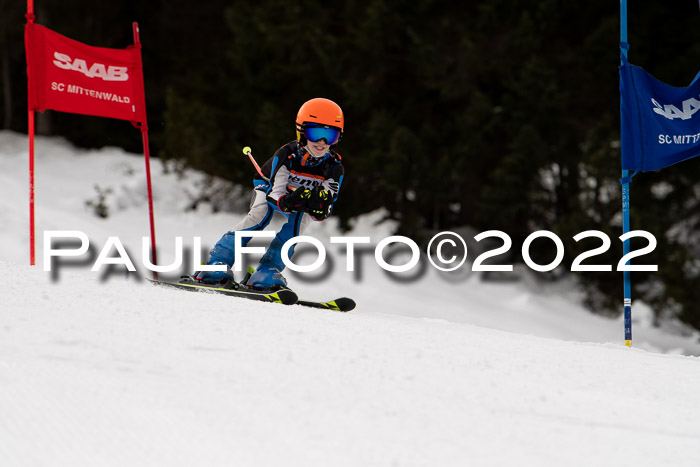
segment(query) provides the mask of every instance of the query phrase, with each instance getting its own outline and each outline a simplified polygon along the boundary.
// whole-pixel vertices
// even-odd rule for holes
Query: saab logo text
[[[127,67],[115,66],[111,65],[107,66],[104,64],[95,62],[89,66],[85,60],[80,58],[72,59],[68,55],[54,51],[54,65],[62,69],[77,71],[90,78],[100,78],[106,81],[126,81],[129,79]]]
[[[700,110],[700,100],[694,98],[690,98],[683,101],[680,109],[674,105],[662,105],[656,100],[652,98],[651,101],[654,106],[653,111],[658,114],[668,119],[673,120],[679,118],[683,120],[687,120],[693,117],[694,114]]]

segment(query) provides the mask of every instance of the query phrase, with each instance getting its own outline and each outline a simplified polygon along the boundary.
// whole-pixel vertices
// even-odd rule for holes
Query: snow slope
[[[2,295],[0,318],[0,456],[2,466],[238,465],[243,466],[412,465],[588,465],[697,466],[700,441],[700,359],[675,353],[700,354],[696,336],[684,337],[650,327],[641,319],[635,326],[635,349],[621,347],[622,323],[592,315],[579,307],[574,286],[545,287],[528,281],[510,284],[484,284],[474,275],[450,282],[433,270],[408,286],[391,280],[368,260],[360,280],[337,265],[330,279],[314,285],[289,277],[299,294],[313,299],[347,295],[358,299],[358,309],[347,314],[235,300],[228,297],[161,289],[121,272],[104,278],[89,271],[90,264],[60,268],[56,278],[39,267],[27,267],[26,142],[23,136],[0,131],[0,279]],[[137,263],[142,237],[148,234],[142,159],[115,149],[79,151],[58,139],[41,139],[37,147],[37,230],[82,230],[100,248],[109,236],[118,235]],[[174,238],[199,236],[210,246],[238,217],[208,212],[207,207],[182,213],[200,176],[190,172],[183,180],[161,172],[159,161],[153,161],[157,230],[163,265],[171,261]],[[98,220],[84,204],[95,197],[95,184],[113,189],[107,200],[113,215]],[[374,243],[391,232],[391,226],[374,224],[377,214],[358,220],[352,235],[370,235]],[[310,233],[323,239],[340,234],[332,221],[314,226]]]
[[[320,466],[576,465],[697,466],[700,437],[700,361],[695,357],[668,356],[614,346],[559,341],[424,318],[408,318],[363,307],[347,314],[235,301],[226,297],[182,292],[117,282],[86,287],[84,277],[67,275],[59,286],[52,286],[38,269],[3,267],[0,281],[8,286],[0,332],[0,455],[5,466],[56,465],[275,466],[279,465]]]

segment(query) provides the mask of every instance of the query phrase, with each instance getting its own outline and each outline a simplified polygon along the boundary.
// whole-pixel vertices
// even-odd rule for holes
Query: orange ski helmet
[[[321,98],[314,98],[304,103],[299,110],[296,119],[297,140],[305,145],[310,138],[314,142],[318,139],[313,139],[316,133],[322,138],[326,139],[327,143],[333,146],[339,142],[342,137],[344,126],[344,118],[342,110],[339,105],[329,99]],[[334,139],[332,130],[336,130],[337,135]]]

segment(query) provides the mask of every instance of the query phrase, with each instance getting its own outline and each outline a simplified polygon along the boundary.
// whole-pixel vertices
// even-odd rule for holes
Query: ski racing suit
[[[317,158],[313,156],[297,141],[292,141],[278,149],[273,156],[263,166],[261,170],[268,180],[263,179],[258,173],[254,180],[254,192],[248,214],[219,240],[210,252],[209,265],[220,261],[231,267],[235,258],[235,232],[240,231],[257,231],[265,229],[270,222],[275,211],[287,216],[287,221],[276,235],[259,264],[282,271],[285,267],[281,257],[281,250],[286,241],[303,233],[314,219],[308,212],[284,212],[279,209],[278,204],[280,198],[297,188],[310,189],[320,185],[332,194],[332,202],[336,202],[344,173],[340,155],[332,150]],[[242,237],[241,246],[246,246],[252,237]],[[293,256],[294,246],[289,251],[289,258]]]

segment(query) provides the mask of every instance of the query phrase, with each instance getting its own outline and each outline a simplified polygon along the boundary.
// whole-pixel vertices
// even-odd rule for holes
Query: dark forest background
[[[37,22],[79,41],[98,46],[120,48],[132,43],[131,21],[139,21],[143,51],[152,154],[171,161],[173,167],[193,167],[244,185],[250,182],[252,171],[240,148],[250,144],[261,163],[281,145],[295,138],[294,121],[297,109],[306,99],[321,96],[333,99],[344,108],[347,129],[338,149],[347,168],[343,192],[334,212],[345,224],[355,216],[383,206],[400,224],[400,232],[421,242],[441,230],[470,226],[479,231],[499,229],[513,238],[510,261],[520,261],[520,247],[527,234],[542,229],[553,231],[565,242],[567,266],[577,254],[600,245],[598,240],[573,241],[572,236],[587,230],[602,230],[613,240],[612,249],[592,262],[616,265],[622,254],[621,225],[618,68],[619,62],[619,2],[547,0],[529,1],[497,0],[463,2],[369,0],[338,2],[263,0],[252,2],[232,0],[87,2],[83,0],[38,0],[35,6]],[[632,228],[651,231],[659,242],[655,252],[640,261],[659,265],[659,273],[633,273],[634,298],[642,298],[654,307],[659,318],[676,316],[700,330],[699,246],[700,159],[654,173],[637,175],[631,186]],[[700,68],[700,14],[696,0],[678,0],[671,2],[630,1],[629,9],[630,60],[666,83],[686,87]],[[26,2],[0,0],[0,127],[26,133],[26,73],[23,31]],[[64,136],[80,147],[120,146],[141,153],[141,138],[128,122],[47,112],[37,122],[40,133]],[[622,273],[581,273],[591,310],[601,313],[621,312]],[[535,241],[532,258],[544,264],[552,260],[551,241]],[[562,267],[541,277],[555,279],[566,273]],[[223,192],[217,205],[227,205]]]

